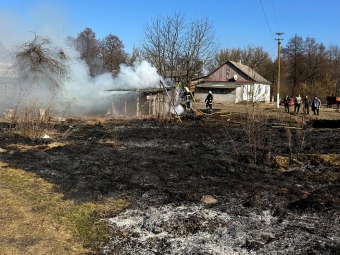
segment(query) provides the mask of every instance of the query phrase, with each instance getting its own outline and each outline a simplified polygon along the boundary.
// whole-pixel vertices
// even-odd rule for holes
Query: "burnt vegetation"
[[[143,254],[198,254],[197,243],[187,247],[187,253],[170,253],[175,244],[156,235],[166,232],[171,236],[204,235],[201,233],[220,234],[219,241],[231,239],[236,254],[250,254],[254,252],[261,254],[271,254],[279,249],[285,254],[331,254],[340,249],[339,229],[340,189],[339,143],[338,128],[325,128],[326,119],[322,121],[324,128],[318,128],[320,121],[310,119],[304,122],[294,119],[281,121],[276,117],[250,118],[247,114],[232,113],[228,115],[207,115],[183,118],[179,121],[174,120],[166,122],[150,119],[131,120],[76,118],[48,124],[53,131],[53,140],[28,138],[13,130],[14,126],[1,122],[1,161],[37,174],[55,185],[67,198],[82,203],[88,201],[100,202],[107,198],[129,198],[131,202],[126,212],[134,210],[144,215],[145,224],[139,227],[157,236],[147,242],[140,241],[141,234],[131,229],[120,229],[118,225],[112,223],[111,242],[106,244],[106,250],[116,254],[131,254],[135,252]],[[189,208],[196,206],[201,207],[189,218],[178,213],[173,222],[160,218],[152,220],[159,211],[183,206]],[[211,213],[227,214],[230,219],[217,217],[209,219],[207,210]],[[217,202],[204,204],[201,198],[207,195],[212,196]],[[230,254],[221,248],[222,252],[203,250],[205,254]],[[107,213],[103,219],[118,216]],[[265,223],[269,218],[272,223]]]

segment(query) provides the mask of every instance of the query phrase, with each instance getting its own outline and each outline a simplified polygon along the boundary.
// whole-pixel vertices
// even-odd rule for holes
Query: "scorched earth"
[[[0,154],[1,160],[10,164],[36,173],[41,177],[57,185],[65,197],[81,202],[99,200],[105,197],[116,198],[129,197],[131,204],[125,210],[104,219],[110,228],[111,240],[102,246],[98,254],[296,254],[338,254],[340,250],[340,171],[339,124],[337,120],[311,116],[278,114],[267,108],[260,115],[228,111],[218,114],[191,114],[166,120],[148,119],[135,120],[102,118],[90,122],[84,117],[73,118],[63,123],[53,123],[55,134],[53,139],[63,145],[48,148],[47,144],[7,132],[9,125],[6,121],[1,123],[3,132],[0,138],[1,149],[12,148]],[[12,144],[23,144],[33,149],[23,151]]]

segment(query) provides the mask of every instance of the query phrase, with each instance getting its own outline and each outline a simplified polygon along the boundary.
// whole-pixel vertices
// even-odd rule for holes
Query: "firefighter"
[[[189,111],[191,108],[191,93],[187,87],[186,86],[183,94],[183,95],[185,102],[185,106],[187,111]]]
[[[211,91],[210,90],[205,100],[206,104],[206,109],[210,111],[212,110],[213,99],[213,95]]]

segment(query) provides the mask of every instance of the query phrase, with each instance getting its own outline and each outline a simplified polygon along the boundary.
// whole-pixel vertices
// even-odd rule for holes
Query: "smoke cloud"
[[[64,104],[60,104],[63,108],[68,102],[72,101],[73,109],[76,109],[76,113],[83,114],[94,112],[98,113],[100,112],[104,113],[110,106],[114,96],[118,96],[120,95],[125,98],[127,97],[129,93],[133,96],[134,92],[120,92],[117,90],[129,90],[159,87],[161,78],[157,73],[156,68],[151,66],[151,64],[145,61],[139,62],[135,62],[133,66],[127,66],[123,64],[120,67],[120,71],[116,77],[113,77],[111,73],[106,73],[93,77],[90,76],[88,67],[84,61],[80,61],[79,58],[74,58],[70,64],[70,81],[65,83],[65,97]]]

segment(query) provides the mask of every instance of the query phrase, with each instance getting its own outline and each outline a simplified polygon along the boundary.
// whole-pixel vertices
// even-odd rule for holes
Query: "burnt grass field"
[[[0,147],[7,150],[0,154],[0,159],[9,164],[37,174],[57,186],[66,198],[78,201],[99,201],[105,197],[116,198],[129,197],[131,204],[127,209],[104,219],[110,227],[112,240],[102,246],[98,254],[340,254],[340,125],[337,119],[294,116],[284,118],[272,115],[264,117],[231,112],[222,114],[202,115],[191,114],[167,120],[147,119],[124,119],[102,118],[90,123],[83,117],[74,118],[64,122],[48,123],[55,131],[51,141],[32,139],[9,132],[9,122],[1,122]],[[59,146],[48,147],[47,143],[58,141]],[[20,150],[23,145],[31,149]]]

